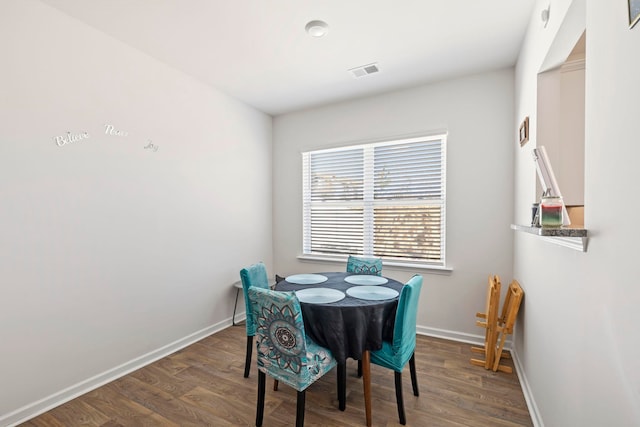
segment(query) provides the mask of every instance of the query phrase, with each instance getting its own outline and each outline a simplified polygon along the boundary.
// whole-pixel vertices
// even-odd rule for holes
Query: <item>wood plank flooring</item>
[[[91,426],[112,427],[127,426],[254,426],[257,386],[257,369],[254,361],[249,379],[243,377],[246,336],[244,324],[221,331],[169,356],[75,399],[22,424],[26,427]],[[418,335],[416,361],[420,397],[413,396],[408,366],[403,374],[403,389],[408,426],[456,427],[465,426],[533,426],[516,374],[495,373],[469,364],[471,345]],[[365,426],[365,420],[362,382],[356,375],[357,363],[349,359],[347,366],[347,409],[343,412],[338,410],[335,371],[326,375],[307,390],[305,426]],[[398,426],[393,372],[372,364],[373,426]],[[295,424],[296,392],[282,383],[277,391],[273,391],[269,380],[266,393],[264,426],[290,426]]]

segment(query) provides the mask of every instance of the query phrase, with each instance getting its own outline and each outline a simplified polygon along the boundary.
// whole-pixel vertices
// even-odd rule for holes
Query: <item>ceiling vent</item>
[[[354,77],[358,78],[379,72],[380,70],[377,63],[371,63],[373,64],[369,64],[358,67],[348,70],[348,71],[352,73]]]

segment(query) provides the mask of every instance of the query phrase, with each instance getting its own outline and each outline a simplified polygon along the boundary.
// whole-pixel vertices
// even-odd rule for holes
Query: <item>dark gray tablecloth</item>
[[[345,363],[347,358],[361,360],[363,350],[377,350],[381,348],[383,340],[389,341],[392,337],[398,298],[380,301],[362,300],[346,295],[347,289],[356,285],[345,282],[344,278],[354,273],[331,272],[327,273],[316,273],[325,276],[329,279],[321,284],[307,285],[292,284],[284,280],[276,284],[276,291],[292,291],[317,287],[322,287],[336,289],[345,293],[346,297],[340,301],[328,304],[300,303],[304,320],[305,332],[317,343],[330,349],[339,363]],[[387,278],[389,282],[382,286],[401,291],[403,283]]]

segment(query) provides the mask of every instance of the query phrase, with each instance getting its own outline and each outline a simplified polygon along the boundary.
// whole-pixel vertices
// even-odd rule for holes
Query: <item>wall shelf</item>
[[[540,237],[544,240],[558,245],[585,252],[587,247],[588,233],[586,229],[578,228],[545,228],[511,224],[511,229],[522,232],[535,235]]]

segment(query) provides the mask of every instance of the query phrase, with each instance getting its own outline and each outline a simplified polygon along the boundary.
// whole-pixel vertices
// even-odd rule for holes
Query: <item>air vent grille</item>
[[[372,74],[377,73],[380,71],[379,67],[377,63],[371,63],[373,64],[369,64],[350,69],[351,70],[347,70],[352,73],[353,76],[357,78],[364,77],[364,76]]]

